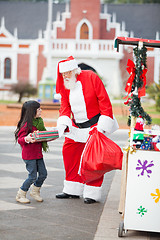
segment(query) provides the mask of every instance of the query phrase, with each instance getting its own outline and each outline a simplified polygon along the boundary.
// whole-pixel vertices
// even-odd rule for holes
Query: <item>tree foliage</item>
[[[31,84],[27,83],[16,83],[18,84],[13,84],[11,88],[11,91],[17,94],[19,94],[18,102],[21,103],[23,97],[30,97],[32,95],[36,95],[37,93],[37,88],[33,87]]]
[[[155,83],[151,84],[153,85],[147,86],[146,91],[151,99],[155,100],[156,104],[156,109],[159,113],[160,111],[160,82],[159,80],[159,84]]]
[[[48,2],[48,0],[0,0],[0,1],[4,1],[17,2],[24,2],[22,1],[29,2]],[[70,2],[70,0],[53,0],[53,3],[63,3]]]
[[[136,3],[137,4],[152,3],[159,3],[160,5],[160,0],[103,0],[103,3],[107,3],[122,4],[132,3],[135,4]]]

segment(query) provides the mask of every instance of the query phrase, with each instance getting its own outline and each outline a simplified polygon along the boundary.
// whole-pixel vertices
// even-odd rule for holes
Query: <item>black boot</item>
[[[75,199],[78,198],[80,197],[78,195],[74,195],[63,193],[58,193],[60,194],[56,194],[56,198],[62,199],[73,198]]]
[[[84,202],[85,204],[89,204],[96,203],[96,200],[89,198],[84,198]]]

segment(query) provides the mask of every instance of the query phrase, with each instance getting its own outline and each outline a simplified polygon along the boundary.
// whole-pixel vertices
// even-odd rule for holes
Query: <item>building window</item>
[[[86,23],[83,23],[80,30],[80,39],[89,39],[89,29]]]
[[[4,62],[4,78],[6,79],[10,79],[11,77],[11,59],[10,58],[6,58]]]

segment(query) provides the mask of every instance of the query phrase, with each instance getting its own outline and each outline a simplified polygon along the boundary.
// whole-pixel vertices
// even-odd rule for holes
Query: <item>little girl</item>
[[[22,185],[19,189],[16,196],[16,201],[23,203],[28,203],[31,201],[26,198],[26,194],[32,184],[33,184],[30,194],[36,201],[40,202],[44,201],[43,200],[40,195],[40,189],[43,183],[47,176],[47,172],[43,158],[42,149],[46,152],[48,147],[47,142],[36,142],[31,135],[31,133],[38,130],[42,131],[46,130],[44,126],[43,120],[41,117],[41,111],[40,104],[36,101],[31,101],[31,100],[24,103],[21,110],[21,116],[19,121],[17,125],[17,128],[15,132],[15,138],[21,146],[22,150],[22,158],[26,164],[26,168],[28,172],[28,178],[24,181]],[[37,175],[38,172],[38,177]]]

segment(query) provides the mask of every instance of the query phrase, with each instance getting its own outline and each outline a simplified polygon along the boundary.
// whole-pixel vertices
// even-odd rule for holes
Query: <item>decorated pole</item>
[[[150,40],[146,39],[134,38],[118,37],[115,41],[115,47],[117,47],[117,52],[119,47],[119,44],[128,45],[135,45],[137,46],[133,49],[134,57],[134,61],[128,59],[127,66],[127,70],[130,75],[126,84],[125,90],[128,94],[123,98],[127,100],[124,104],[129,106],[130,116],[129,114],[128,121],[128,126],[130,126],[130,150],[132,150],[133,140],[133,133],[135,129],[136,121],[139,121],[142,125],[145,120],[146,125],[150,125],[152,121],[151,117],[145,112],[141,104],[141,97],[145,96],[146,79],[147,67],[147,50],[146,46],[149,47],[156,47],[160,48],[160,41]]]
[[[128,94],[125,98],[129,97],[130,95],[130,101],[128,105],[130,105],[130,115],[128,121],[128,125],[131,126],[131,117],[138,118],[136,117],[142,116],[143,119],[146,120],[146,125],[150,125],[152,121],[150,116],[146,113],[141,105],[141,97],[145,96],[146,76],[147,71],[146,56],[147,50],[145,46],[143,46],[143,42],[139,42],[139,45],[135,48],[133,49],[134,53],[135,60],[135,64],[130,60],[128,60],[128,64],[126,64],[130,66],[126,69],[131,68],[131,63],[132,65],[132,72],[127,71],[131,74],[127,82],[125,90],[126,90]],[[132,76],[132,80],[130,81],[131,76]]]

